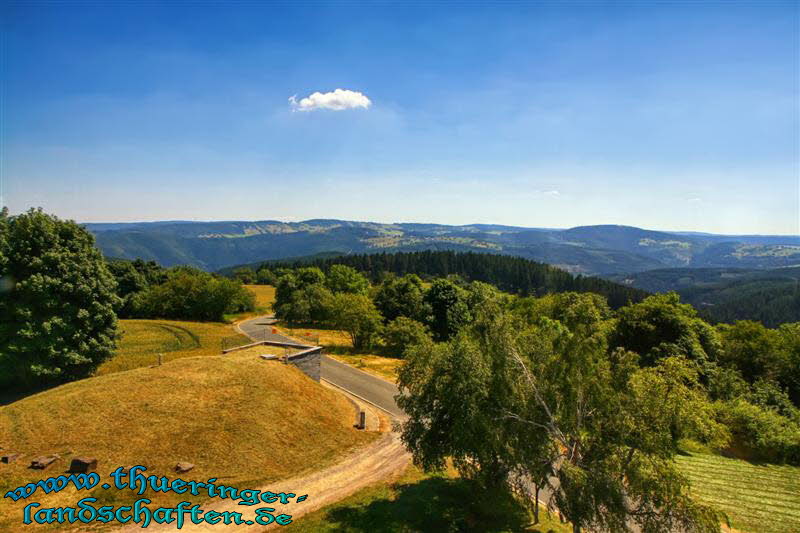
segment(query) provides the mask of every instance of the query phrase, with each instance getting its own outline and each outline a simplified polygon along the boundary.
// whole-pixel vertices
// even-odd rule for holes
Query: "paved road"
[[[395,385],[383,379],[376,377],[326,356],[323,356],[321,367],[321,378],[381,408],[396,418],[405,418],[405,414],[397,405],[393,397],[399,393]],[[252,339],[258,341],[267,340],[279,342],[298,342],[288,337],[271,333],[271,325],[275,322],[271,317],[262,316],[240,322],[239,329]]]

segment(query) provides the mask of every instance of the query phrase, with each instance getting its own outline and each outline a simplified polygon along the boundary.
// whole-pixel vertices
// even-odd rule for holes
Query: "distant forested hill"
[[[563,230],[491,225],[388,224],[319,219],[293,223],[274,221],[240,222],[174,222],[85,224],[96,236],[98,245],[107,257],[154,260],[163,265],[188,264],[211,271],[233,265],[325,253],[356,254],[382,252],[436,250],[470,251],[512,255],[550,264],[575,274],[608,275],[678,267],[729,267],[770,268],[800,265],[800,236],[727,236],[660,232],[625,226],[585,226]]]
[[[256,270],[260,267],[275,269],[283,267],[316,266],[327,271],[333,264],[344,264],[362,272],[375,281],[385,272],[403,275],[411,273],[424,277],[446,277],[450,275],[458,275],[469,281],[481,281],[489,283],[507,292],[525,295],[542,295],[547,293],[572,291],[597,293],[605,296],[612,307],[617,308],[632,302],[641,301],[649,293],[599,278],[574,275],[554,267],[522,258],[496,254],[467,252],[463,253],[448,251],[409,252],[367,254],[327,257],[305,258],[289,262],[283,261],[274,261],[252,266]],[[223,274],[231,274],[235,268],[222,270]]]
[[[662,269],[627,275],[612,276],[610,279],[623,284],[652,292],[677,291],[681,296],[682,300],[692,304],[711,320],[725,322],[743,319],[757,320],[772,328],[782,323],[800,321],[800,267],[764,270],[738,268]]]

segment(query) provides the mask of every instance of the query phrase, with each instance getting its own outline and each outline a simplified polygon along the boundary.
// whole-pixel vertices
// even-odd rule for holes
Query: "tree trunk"
[[[581,529],[579,525],[577,524],[573,524],[573,533],[580,533],[581,531]]]
[[[539,501],[538,497],[540,490],[540,488],[538,484],[534,484],[535,489],[534,508],[534,513],[535,523],[538,524],[539,522]]]

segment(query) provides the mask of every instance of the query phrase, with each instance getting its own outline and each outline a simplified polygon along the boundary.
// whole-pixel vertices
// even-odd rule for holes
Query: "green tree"
[[[113,354],[117,320],[114,309],[121,303],[115,292],[115,282],[90,233],[71,221],[63,221],[39,210],[30,209],[27,213],[9,217],[6,211],[0,218],[0,276],[3,293],[0,299],[0,387],[16,387],[25,388],[83,378],[91,374],[97,366]]]
[[[436,279],[425,294],[425,302],[429,305],[431,310],[430,327],[436,340],[444,341],[451,338],[465,325],[472,319],[467,300],[469,293],[452,281],[447,279]]]
[[[372,348],[380,333],[382,325],[382,318],[369,297],[361,294],[340,293],[333,296],[332,313],[332,322],[334,326],[347,332],[350,337],[355,350],[368,350]]]
[[[707,363],[719,360],[722,350],[719,334],[708,324],[698,317],[694,308],[687,304],[681,304],[679,297],[675,292],[650,296],[641,302],[621,308],[618,312],[618,322],[611,342],[613,347],[621,347],[639,354],[643,365],[655,365],[661,358],[673,355],[683,355],[699,363],[703,369]]]
[[[424,287],[421,279],[416,274],[410,274],[400,277],[389,274],[378,287],[374,297],[375,305],[387,321],[391,321],[401,316],[407,317],[423,322],[428,321],[429,308],[424,301]]]
[[[263,285],[274,285],[276,282],[276,275],[272,271],[265,267],[261,267],[256,273],[256,283]]]
[[[572,331],[559,321],[544,317],[531,327],[507,314],[482,318],[447,343],[420,345],[410,351],[398,378],[402,394],[397,403],[410,415],[401,434],[418,464],[427,469],[442,468],[449,456],[464,476],[480,480],[488,487],[503,482],[525,486],[521,479],[539,480],[549,486],[551,501],[579,532],[583,528],[623,532],[632,523],[649,532],[672,530],[719,531],[718,516],[711,509],[697,504],[686,495],[688,482],[677,470],[673,460],[678,438],[690,435],[712,440],[724,440],[724,430],[713,422],[711,407],[697,381],[696,364],[681,358],[664,358],[657,367],[639,369],[636,354],[620,349],[609,352],[605,324],[580,315],[579,309],[573,313],[576,325]]]
[[[366,294],[369,289],[370,284],[366,277],[353,268],[348,266],[336,264],[331,266],[326,277],[326,285],[331,292],[336,293]]]
[[[781,339],[777,331],[765,328],[761,323],[745,320],[729,324],[721,324],[718,328],[721,334],[723,350],[722,362],[727,365],[739,370],[747,382],[752,383],[761,378],[775,380],[781,376],[783,370],[788,364],[788,353],[780,347]]]
[[[241,267],[234,270],[233,275],[233,279],[237,280],[244,284],[251,284],[255,283],[256,279],[256,273],[252,268],[248,267]]]
[[[225,314],[255,310],[255,296],[238,281],[213,276],[205,272],[189,267],[175,267],[169,271],[167,279],[163,284],[151,286],[138,295],[136,306],[137,316],[190,320],[219,321],[223,320]]]
[[[778,329],[778,341],[779,347],[785,354],[785,365],[780,373],[779,382],[786,387],[789,395],[795,405],[800,407],[800,322],[795,323],[783,324]]]
[[[388,323],[383,330],[384,350],[389,356],[398,357],[403,357],[407,349],[419,344],[423,344],[430,341],[430,335],[425,325],[415,320],[404,316],[400,316]]]

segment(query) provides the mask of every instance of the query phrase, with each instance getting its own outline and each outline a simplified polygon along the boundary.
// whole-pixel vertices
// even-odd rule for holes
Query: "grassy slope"
[[[463,530],[474,531],[518,531],[567,533],[572,528],[558,522],[557,517],[547,515],[545,510],[540,511],[540,524],[530,527],[527,513],[507,499],[495,501],[484,501],[483,507],[492,509],[492,517],[483,516],[473,501],[473,494],[469,485],[452,474],[441,476],[427,475],[411,465],[398,480],[374,485],[366,488],[343,500],[300,519],[285,530],[292,533],[343,532],[380,532],[415,531],[434,532]]]
[[[237,334],[229,325],[218,323],[204,323],[162,320],[120,320],[120,337],[118,350],[114,357],[100,366],[97,371],[98,376],[156,364],[158,353],[164,353],[164,362],[187,357],[219,355],[224,341],[229,345],[244,344],[250,341],[243,335]]]
[[[800,531],[800,467],[769,465],[755,465],[745,461],[697,453],[677,457],[680,468],[692,481],[693,492],[697,498],[727,513],[735,530],[764,533],[786,533]]]
[[[341,395],[315,384],[294,367],[263,361],[247,353],[215,357],[198,357],[175,360],[158,367],[149,367],[78,381],[0,407],[0,441],[4,449],[24,454],[24,459],[10,465],[0,465],[0,491],[4,492],[21,484],[63,472],[73,456],[86,455],[97,457],[102,477],[118,466],[142,464],[158,475],[174,476],[172,469],[179,460],[196,464],[188,479],[216,477],[230,485],[247,488],[331,464],[345,449],[368,442],[373,436],[351,428],[352,406]],[[22,505],[0,499],[0,530],[9,530],[20,522]],[[34,456],[58,452],[63,458],[44,473],[26,468]],[[44,504],[73,505],[80,497],[70,489],[35,500]],[[97,489],[92,495],[110,503],[134,499],[126,492],[108,492]],[[156,502],[171,502],[170,496],[147,494]]]

